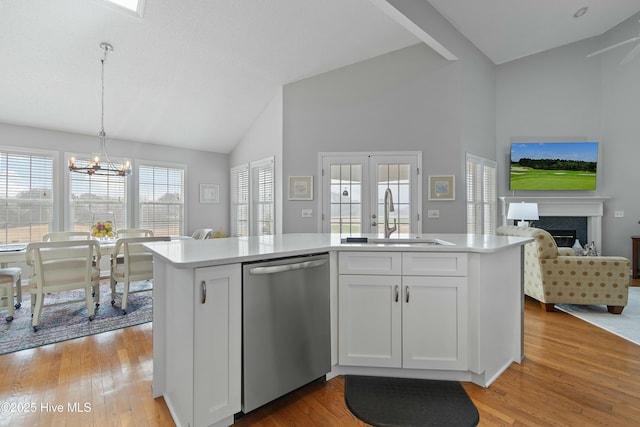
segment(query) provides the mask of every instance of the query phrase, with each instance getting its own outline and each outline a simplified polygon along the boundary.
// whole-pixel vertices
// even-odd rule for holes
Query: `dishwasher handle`
[[[249,274],[254,275],[259,275],[272,274],[295,270],[311,268],[318,267],[324,265],[328,262],[325,258],[321,260],[317,260],[300,262],[271,266],[254,267],[249,269]]]

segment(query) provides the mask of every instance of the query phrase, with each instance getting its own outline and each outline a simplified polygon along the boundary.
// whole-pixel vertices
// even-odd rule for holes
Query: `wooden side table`
[[[632,272],[632,279],[640,279],[640,271],[638,268],[638,253],[640,250],[640,236],[631,236],[632,242],[632,266],[631,264]]]

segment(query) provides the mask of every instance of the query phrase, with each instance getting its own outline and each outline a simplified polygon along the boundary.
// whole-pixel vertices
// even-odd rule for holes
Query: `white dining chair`
[[[80,240],[88,240],[92,238],[90,232],[74,231],[69,232],[51,232],[44,235],[43,240],[44,242],[55,241]]]
[[[112,297],[111,304],[115,306],[117,284],[122,282],[123,286],[121,301],[122,314],[126,314],[128,300],[128,296],[130,292],[130,282],[135,281],[149,280],[153,279],[153,256],[151,252],[143,246],[144,243],[158,241],[171,241],[170,236],[155,236],[151,237],[138,237],[118,238],[114,248],[111,260],[111,289]]]
[[[4,319],[8,322],[11,322],[14,317],[14,309],[20,308],[21,304],[21,269],[16,267],[12,267],[8,268],[4,268],[0,269],[0,308],[8,308],[8,316]],[[17,297],[17,303],[14,298]]]
[[[45,295],[50,293],[82,289],[90,321],[95,318],[95,310],[99,305],[99,285],[100,273],[99,268],[94,266],[94,259],[99,266],[100,254],[100,248],[97,242],[93,240],[68,240],[60,241],[31,243],[27,245],[26,254],[27,264],[31,266],[32,272],[30,279],[31,304],[32,312],[32,326],[35,333],[39,325],[41,312],[43,307],[79,301],[77,300],[69,300],[52,304],[45,304]]]
[[[143,237],[153,237],[155,233],[151,230],[147,229],[121,229],[117,231],[117,238]]]
[[[210,239],[213,234],[213,230],[209,228],[205,228],[203,229],[199,229],[195,230],[191,237],[194,239]]]

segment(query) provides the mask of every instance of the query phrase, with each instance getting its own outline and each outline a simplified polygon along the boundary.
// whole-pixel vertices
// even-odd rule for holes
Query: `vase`
[[[576,238],[576,239],[572,247],[573,250],[575,254],[576,255],[580,256],[583,252],[583,248],[580,243],[579,239]]]

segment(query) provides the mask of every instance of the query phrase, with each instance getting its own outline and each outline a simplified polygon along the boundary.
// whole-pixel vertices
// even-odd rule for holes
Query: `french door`
[[[352,234],[384,232],[384,195],[387,188],[391,189],[394,209],[389,215],[391,227],[396,220],[398,233],[421,233],[420,211],[422,206],[420,173],[422,156],[420,152],[403,152],[399,153],[320,153],[321,181],[320,195],[321,221],[320,229],[326,233]]]

